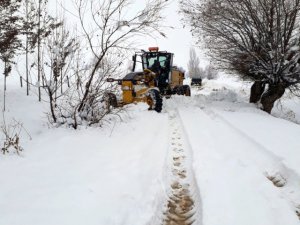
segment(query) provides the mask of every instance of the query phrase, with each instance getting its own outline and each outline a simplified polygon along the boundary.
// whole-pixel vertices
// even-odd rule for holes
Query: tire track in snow
[[[172,109],[167,113],[169,114],[170,138],[170,163],[169,167],[171,171],[171,175],[170,186],[168,192],[168,199],[166,204],[166,208],[164,212],[164,218],[162,222],[163,225],[181,225],[202,224],[201,215],[201,207],[199,190],[197,186],[191,164],[192,162],[188,141],[184,131],[180,116],[178,110]]]

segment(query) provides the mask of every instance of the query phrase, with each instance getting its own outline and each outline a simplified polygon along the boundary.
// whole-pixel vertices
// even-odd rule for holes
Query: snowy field
[[[175,178],[171,176],[172,141],[173,137],[184,140],[176,144],[185,146],[187,150],[181,157],[187,157],[186,165],[189,175],[184,181],[193,185],[192,192],[196,206],[193,224],[206,225],[299,225],[297,213],[300,208],[300,140],[300,100],[287,95],[275,106],[273,116],[258,110],[258,106],[247,103],[250,83],[239,82],[233,78],[223,77],[216,80],[205,80],[202,89],[196,87],[192,88],[192,97],[175,96],[168,100],[164,99],[164,108],[161,114],[147,110],[146,104],[130,105],[121,116],[122,120],[116,118],[109,121],[101,128],[88,128],[82,127],[78,130],[63,128],[53,128],[48,124],[46,114],[47,102],[38,103],[35,95],[27,97],[24,90],[13,84],[8,84],[6,121],[14,118],[22,122],[32,139],[23,131],[20,144],[25,148],[20,155],[12,153],[0,156],[1,183],[0,188],[0,225],[145,225],[160,224],[166,207],[170,182]]]

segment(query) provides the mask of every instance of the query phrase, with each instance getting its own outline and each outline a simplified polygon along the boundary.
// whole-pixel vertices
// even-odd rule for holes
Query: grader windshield
[[[149,69],[155,71],[153,72],[158,72],[158,70],[162,70],[166,73],[170,72],[170,70],[172,66],[172,53],[162,52],[146,52],[142,54],[142,57],[143,69]]]

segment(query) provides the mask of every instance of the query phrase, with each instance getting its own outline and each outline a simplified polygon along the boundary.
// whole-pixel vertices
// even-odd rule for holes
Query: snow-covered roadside
[[[27,97],[18,89],[10,86],[8,90],[8,115],[22,121],[32,137],[31,141],[24,138],[20,141],[25,150],[19,155],[0,155],[0,178],[1,182],[0,193],[0,225],[49,225],[58,224],[69,225],[117,224],[132,225],[146,224],[153,216],[163,200],[163,177],[167,152],[168,136],[167,115],[147,111],[147,105],[130,106],[124,122],[103,129],[95,128],[82,129],[78,131],[60,128],[56,129],[48,128],[42,103],[37,103],[36,97]]]
[[[249,141],[244,137],[236,133],[224,123],[212,114],[208,114],[199,108],[198,109],[185,107],[180,109],[180,113],[183,119],[186,130],[190,140],[194,155],[194,165],[196,176],[200,190],[203,207],[203,220],[205,225],[214,225],[220,224],[224,225],[253,224],[261,225],[300,224],[293,207],[288,200],[283,198],[282,194],[273,185],[266,177],[264,168],[276,168],[276,160],[274,163],[273,158],[258,149],[257,145]]]
[[[217,80],[207,81],[203,89],[193,88],[195,96],[190,100],[178,97],[179,108],[190,140],[194,155],[194,167],[200,190],[203,207],[203,220],[205,225],[224,224],[260,224],[264,225],[285,224],[300,224],[298,219],[300,192],[299,183],[300,173],[299,169],[300,159],[298,152],[300,145],[298,138],[300,134],[300,125],[267,114],[258,109],[255,105],[247,103],[247,89],[250,85],[244,84],[246,88],[232,79],[225,80],[219,79]],[[296,118],[300,115],[297,110],[297,104],[290,104]],[[287,102],[298,101],[298,99],[283,99],[283,103],[289,110]],[[275,109],[275,116],[284,118],[284,114]]]
[[[246,81],[242,81],[237,77],[223,73],[222,72],[218,79],[214,80],[210,80],[204,79],[202,87],[194,87],[192,91],[193,95],[210,95],[210,100],[217,101],[228,100],[226,101],[230,103],[235,102],[240,102],[248,103],[250,94],[250,90],[252,82]],[[276,117],[281,118],[300,124],[300,98],[292,94],[287,90],[284,95],[281,99],[275,102],[274,107],[272,111],[272,115]],[[225,105],[221,104],[221,109]],[[252,104],[248,104],[248,106]]]
[[[293,96],[287,93],[283,97],[275,106],[273,110],[272,115],[274,115],[277,117],[281,118],[300,124],[300,98],[298,97]]]
[[[278,106],[280,104],[284,105],[286,111],[293,111],[294,117],[296,118],[300,117],[299,105],[300,99],[296,97],[286,96],[274,107],[274,112],[271,116],[260,110],[253,104],[249,104],[248,101],[247,87],[250,88],[248,83],[240,84],[237,80],[228,78],[227,80],[222,79],[209,81],[208,80],[203,92],[196,92],[193,101],[193,105],[201,108],[205,108],[205,112],[209,112],[215,117],[217,116],[234,129],[262,144],[262,147],[284,161],[294,170],[300,175],[300,169],[299,165],[300,161],[300,156],[297,151],[300,147],[300,142],[298,141],[300,124],[289,121],[289,118],[283,119],[275,117],[285,118],[284,113],[279,111]],[[216,87],[215,89],[211,87]]]

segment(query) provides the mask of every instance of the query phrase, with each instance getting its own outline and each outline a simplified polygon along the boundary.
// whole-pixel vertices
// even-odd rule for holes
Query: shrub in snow
[[[113,87],[102,88],[93,83],[94,90],[90,92],[87,98],[87,104],[82,108],[84,109],[78,112],[78,107],[80,103],[83,93],[78,90],[75,85],[67,90],[63,96],[57,101],[55,109],[55,114],[58,119],[55,123],[59,125],[63,125],[64,124],[70,127],[77,129],[77,127],[82,125],[89,126],[96,124],[101,126],[101,123],[107,115],[112,114],[117,114],[122,108],[114,109],[109,105],[106,104],[107,102],[104,96],[107,91],[113,92],[115,88]],[[103,81],[99,84],[103,85]]]
[[[22,131],[25,131],[27,135],[31,138],[29,134],[23,126],[23,124],[22,123],[17,121],[14,119],[10,122],[7,124],[4,117],[3,116],[3,121],[0,127],[1,129],[1,135],[3,138],[3,145],[1,149],[2,153],[5,154],[12,152],[14,152],[18,154],[22,151],[23,151],[23,148],[20,143],[20,135]]]

